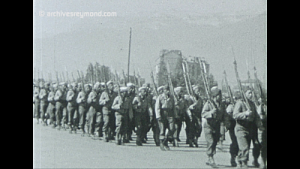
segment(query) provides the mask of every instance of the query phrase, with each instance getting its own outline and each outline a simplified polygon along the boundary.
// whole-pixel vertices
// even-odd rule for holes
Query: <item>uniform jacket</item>
[[[233,114],[233,118],[236,120],[237,124],[238,124],[244,127],[248,128],[252,125],[250,124],[256,124],[257,127],[259,127],[263,124],[261,124],[261,120],[256,110],[255,104],[252,101],[248,100],[249,105],[252,112],[251,114],[247,116],[246,113],[247,111],[246,104],[244,101],[240,100],[238,100],[235,105],[234,107]]]
[[[117,96],[114,100],[111,108],[114,110],[115,110],[119,113],[123,115],[125,115],[125,113],[128,113],[130,109],[131,108],[131,112],[132,111],[132,107],[131,107],[128,107],[130,100],[128,97],[126,97],[122,99],[122,97],[121,96]]]
[[[213,127],[220,124],[222,122],[228,121],[227,120],[225,116],[225,105],[221,102],[219,105],[217,104],[213,101],[208,101],[204,104],[202,112],[202,117],[206,119],[207,120],[203,122],[204,127]],[[213,113],[213,108],[212,104],[217,109],[216,113]]]
[[[138,96],[134,97],[133,101],[132,102],[132,106],[135,111],[137,115],[147,115],[144,113],[148,113],[151,118],[153,116],[152,107],[150,103],[149,98],[147,97],[142,98],[139,94]]]
[[[186,113],[187,113],[188,105],[188,101],[186,99],[182,98],[180,98],[174,106],[175,106],[174,113],[174,117],[177,118],[183,118]]]
[[[155,110],[156,118],[161,118],[162,116],[167,117],[174,117],[174,111],[175,105],[173,96],[168,97],[164,94],[160,94],[156,100],[155,106]],[[163,111],[168,114],[163,114],[162,111]]]
[[[85,91],[80,91],[76,99],[77,104],[82,106],[86,106],[86,105],[87,95],[88,97],[87,93],[83,92]]]
[[[93,90],[93,91],[89,93],[87,101],[87,104],[94,107],[94,108],[99,109],[100,105],[99,104],[100,95],[99,97],[100,93],[99,95],[96,91]]]
[[[69,89],[67,93],[66,100],[68,102],[72,103],[72,105],[75,105],[76,103],[75,91],[73,89]]]
[[[54,91],[50,91],[48,95],[48,99],[47,97],[49,103],[55,104],[54,95],[55,97],[55,92]]]
[[[198,117],[198,119],[199,117],[201,121],[202,117],[202,115],[201,117],[203,106],[203,101],[200,97],[198,100],[195,98],[192,99],[195,101],[190,107],[189,105],[189,110],[191,110],[187,112],[189,112],[194,116]]]
[[[103,91],[100,97],[99,101],[99,105],[104,106],[110,109],[111,108],[115,98],[116,98],[117,94],[117,93],[113,91],[111,92]]]

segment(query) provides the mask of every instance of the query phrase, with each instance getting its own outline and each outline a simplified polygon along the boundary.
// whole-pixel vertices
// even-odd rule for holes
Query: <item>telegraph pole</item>
[[[130,32],[129,43],[129,47],[128,60],[128,69],[127,73],[128,77],[127,78],[127,82],[129,82],[130,77],[129,79],[129,74],[130,60],[130,55],[131,41],[131,26],[130,28]],[[124,80],[125,80],[125,79],[124,78]]]

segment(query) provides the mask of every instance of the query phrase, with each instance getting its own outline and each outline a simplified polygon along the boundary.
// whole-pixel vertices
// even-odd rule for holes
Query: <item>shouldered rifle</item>
[[[118,86],[117,93],[118,91],[118,96],[120,96],[121,98],[120,91],[120,85],[118,76],[116,71],[115,69],[116,80],[117,78],[116,82]],[[125,80],[125,79],[124,78],[124,80]]]
[[[227,91],[230,98],[231,103],[234,104],[234,100],[233,97],[232,92],[229,85],[228,84],[226,72],[224,69],[224,78]]]
[[[239,77],[237,69],[237,65],[233,50],[232,48],[232,50],[234,58],[234,67],[237,81],[239,90],[242,96],[242,97],[246,104],[246,108],[249,110],[251,110],[250,107],[248,100],[245,95],[245,94],[242,89],[241,81]]]
[[[124,82],[125,86],[127,86],[126,77],[123,69],[122,68],[123,79],[124,77]],[[129,75],[128,74],[128,76],[129,76]]]
[[[157,87],[154,80],[154,77],[152,69],[151,62],[149,61],[151,71],[150,74],[154,88],[154,90],[157,97],[159,95],[157,89]]]
[[[57,85],[59,85],[59,81],[58,72],[56,70],[56,75]]]
[[[254,77],[255,75],[256,82],[260,91],[260,94],[262,95],[260,95],[262,99],[265,101],[264,98],[265,100],[265,96],[264,93],[262,89],[262,87],[257,76],[257,73],[255,65],[254,68]]]
[[[184,63],[182,62],[183,75],[184,77],[186,87],[188,95],[191,95],[190,89],[187,81],[186,72]]]
[[[74,76],[73,77],[73,72],[71,72],[73,81],[76,82]]]
[[[258,100],[253,87],[251,84],[250,79],[251,79],[250,75],[249,66],[248,68],[248,63],[246,60],[247,68],[248,82],[253,94],[253,98],[254,96],[253,100],[256,106],[258,106]]]
[[[179,99],[177,97],[177,96],[174,91],[174,89],[171,78],[171,74],[168,62],[167,65],[167,67],[168,81],[170,89],[171,96],[172,94],[174,97],[175,104]]]
[[[209,86],[207,80],[207,76],[206,78],[205,73],[204,66],[201,64],[204,64],[201,59],[198,58],[199,66],[200,64],[201,74],[203,79],[205,91],[208,99],[208,103],[214,108],[217,108],[213,105],[215,104],[212,104],[212,100],[211,98]]]
[[[86,92],[85,91],[84,87],[84,83],[83,76],[82,78],[78,69],[77,71],[78,75],[81,80],[82,91]]]

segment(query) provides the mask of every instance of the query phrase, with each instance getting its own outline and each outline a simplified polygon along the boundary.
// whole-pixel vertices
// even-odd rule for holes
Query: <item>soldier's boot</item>
[[[77,132],[77,127],[75,126],[73,127],[74,133],[75,135]]]
[[[245,162],[242,162],[242,169],[248,169],[247,161],[243,161]]]
[[[242,162],[240,161],[238,161],[236,168],[238,169],[242,169]]]
[[[190,139],[188,139],[189,148],[190,147],[194,147],[193,144],[192,140]]]
[[[256,158],[253,159],[255,160],[251,163],[257,168],[261,165],[258,163],[258,159]]]
[[[209,165],[214,168],[217,168],[217,166],[214,160],[213,156],[209,156],[208,158],[208,162],[207,160],[206,165]]]
[[[174,139],[173,144],[174,147],[179,147],[178,140],[176,139]]]
[[[198,138],[197,136],[194,140],[195,147],[198,147]]]
[[[81,136],[84,137],[86,132],[85,133],[84,125],[81,125],[80,127],[82,131],[82,132]]]
[[[168,141],[166,140],[164,140],[164,145],[163,143],[165,150],[169,151],[170,149],[168,145]]]
[[[140,136],[137,136],[136,143],[136,145],[141,146],[142,146],[142,142],[141,141]]]
[[[236,160],[236,156],[235,155],[231,155],[231,160],[230,158],[231,165],[232,167],[236,167],[237,165],[235,158]]]
[[[52,128],[55,128],[56,126],[55,121],[54,123],[53,121]]]
[[[103,136],[105,142],[109,142],[109,139],[108,132],[106,131]],[[120,138],[116,137],[116,141],[117,140]]]
[[[161,139],[160,142],[160,148],[162,151],[166,151],[164,147],[164,143],[163,145],[164,139]]]

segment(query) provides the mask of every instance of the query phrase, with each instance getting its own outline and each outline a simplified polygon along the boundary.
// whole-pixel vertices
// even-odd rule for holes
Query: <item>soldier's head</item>
[[[183,98],[183,87],[179,87],[181,86],[174,88],[174,91],[177,96],[181,98],[182,96]]]
[[[127,86],[129,89],[128,93],[130,94],[134,94],[135,92],[135,85],[132,83],[127,83]]]
[[[113,89],[113,91],[117,93],[119,88],[118,84],[114,84]]]
[[[77,92],[83,91],[82,90],[82,83],[78,83]]]
[[[248,86],[244,88],[244,92],[247,99],[251,100],[252,98],[252,93],[253,95],[251,88]]]
[[[93,90],[97,92],[101,91],[100,90],[100,82],[96,82],[93,87]]]
[[[170,95],[170,89],[168,85],[167,85],[165,86],[164,87],[164,94],[168,96]]]
[[[50,84],[51,83],[47,82],[45,84],[45,89],[49,90],[50,86]]]
[[[120,95],[123,97],[127,97],[128,95],[128,87],[120,87]]]
[[[146,92],[147,88],[145,87],[141,87],[137,90],[139,91],[139,95],[144,96],[146,95]]]
[[[211,88],[211,95],[213,99],[214,99],[218,102],[220,102],[222,99],[222,94],[220,89],[217,88],[219,87],[215,86]]]
[[[87,91],[87,93],[91,91],[91,87],[92,88],[90,84],[85,84],[84,87],[86,93]]]
[[[62,82],[58,85],[60,85],[60,89],[64,91],[67,89],[67,83],[63,82]]]
[[[105,90],[106,87],[105,82],[101,82],[100,85],[100,90],[101,92]]]
[[[44,82],[42,81],[39,82],[39,87],[42,88],[44,87]]]
[[[157,88],[158,93],[159,95],[164,93],[164,86],[161,86]]]
[[[108,81],[107,84],[107,86],[108,90],[112,91],[113,89],[113,85],[114,85],[112,81]]]

